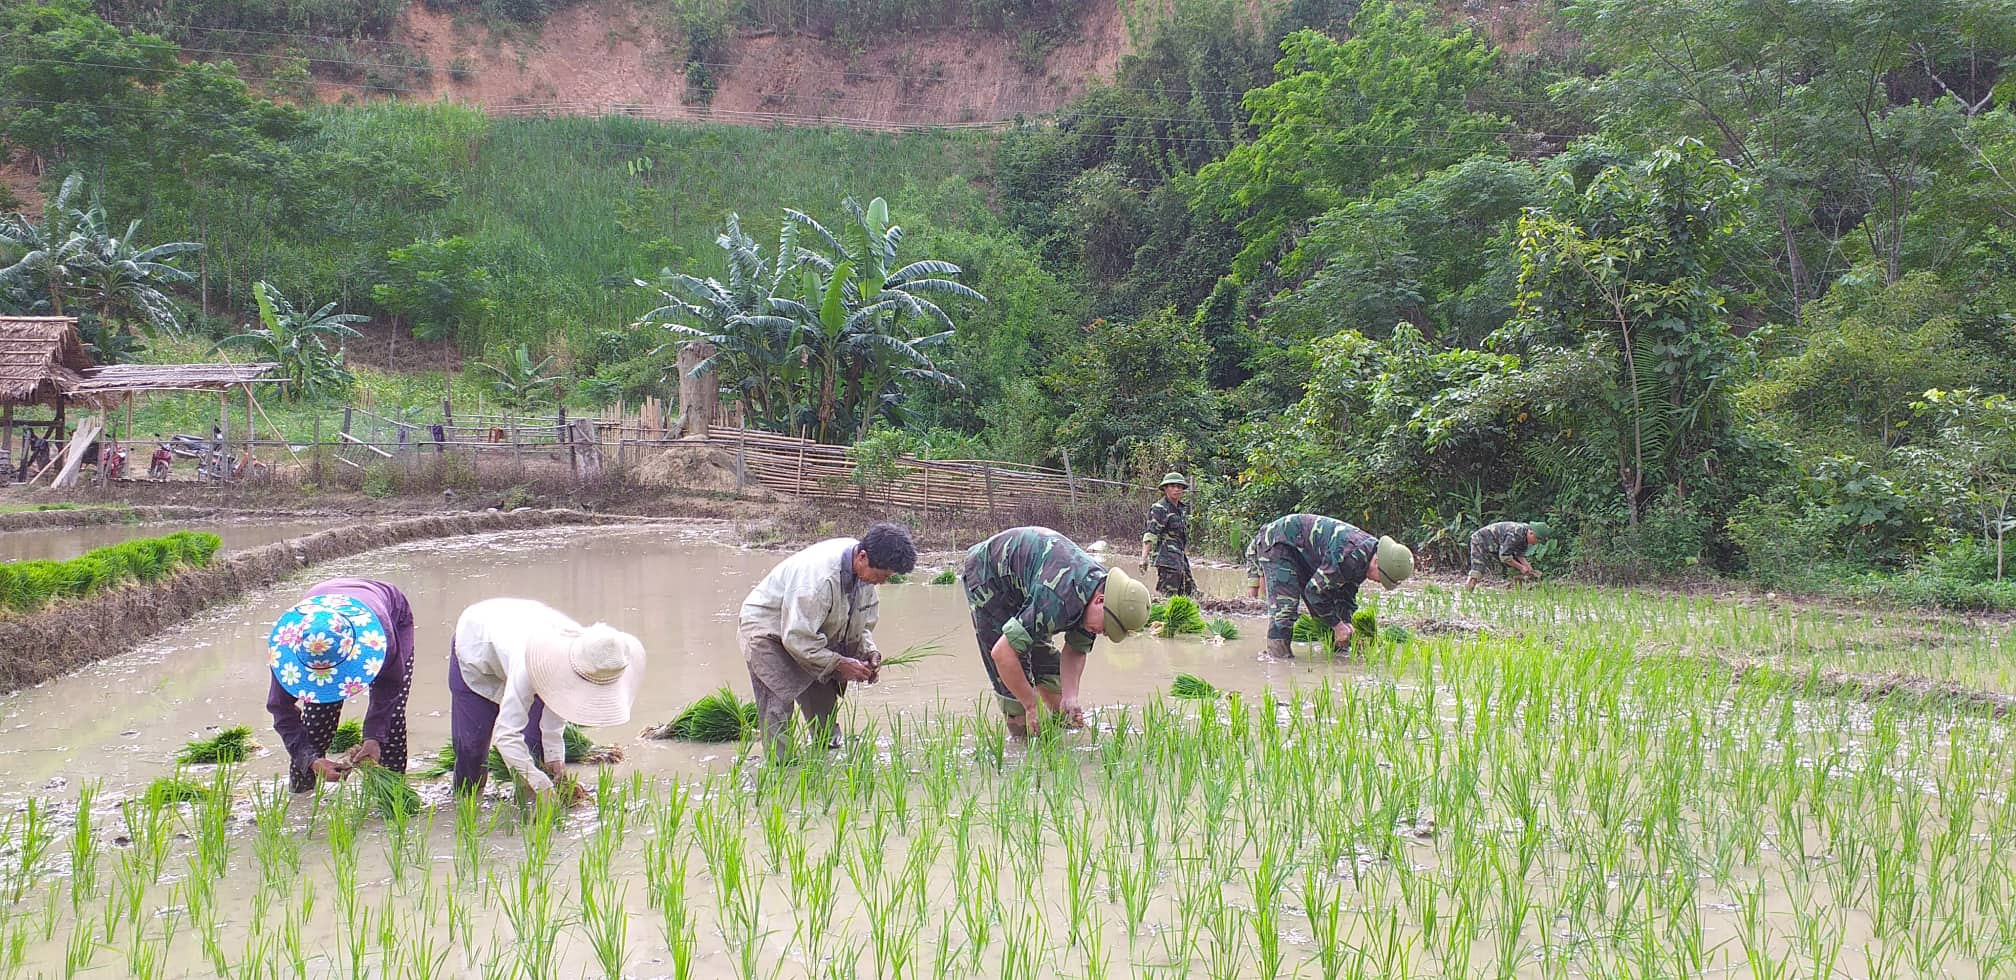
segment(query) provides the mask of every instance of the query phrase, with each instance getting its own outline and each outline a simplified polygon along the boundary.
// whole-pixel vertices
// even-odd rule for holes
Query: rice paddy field
[[[242,722],[267,741],[258,640],[303,583],[253,596],[161,642],[0,704],[0,976],[950,977],[1986,977],[2016,974],[2016,746],[1994,698],[1960,698],[1936,684],[1878,684],[1909,675],[1992,692],[2012,692],[2009,623],[1563,586],[1467,594],[1428,583],[1378,597],[1379,638],[1337,659],[1259,664],[1264,623],[1233,616],[1239,636],[1139,637],[1095,652],[1086,674],[1087,728],[1012,740],[988,698],[957,588],[927,584],[935,567],[883,591],[884,648],[939,641],[946,651],[848,696],[842,746],[766,760],[750,745],[641,741],[634,730],[590,733],[624,750],[621,764],[578,769],[590,801],[569,811],[518,805],[504,791],[457,802],[440,781],[418,781],[419,807],[389,806],[357,778],[307,797],[286,793],[279,754],[177,769],[186,737]],[[726,684],[748,691],[733,644],[735,604],[778,555],[723,545],[702,530],[569,530],[392,549],[319,574],[371,572],[410,588],[424,649],[410,711],[417,757],[445,738],[444,625],[473,595],[525,593],[638,632],[653,656],[637,729]],[[154,778],[180,772],[181,791],[147,793]]]

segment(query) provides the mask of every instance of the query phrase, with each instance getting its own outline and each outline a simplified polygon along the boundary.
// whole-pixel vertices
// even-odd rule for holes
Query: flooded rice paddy
[[[591,733],[625,750],[621,765],[582,774],[596,798],[573,812],[523,811],[502,794],[457,806],[438,782],[420,786],[429,808],[392,823],[366,810],[355,781],[315,797],[279,791],[280,753],[184,774],[224,791],[193,805],[140,799],[186,739],[222,724],[265,726],[263,635],[307,578],[216,610],[138,651],[0,701],[0,974],[119,976],[873,977],[2000,976],[2016,968],[2016,755],[2007,718],[1807,696],[1799,666],[1892,657],[1997,675],[2007,627],[1929,620],[1907,624],[1744,604],[1570,589],[1463,596],[1429,585],[1380,597],[1382,618],[1417,626],[1348,663],[1258,664],[1259,622],[1234,641],[1138,639],[1096,650],[1084,681],[1094,725],[1027,744],[1008,739],[992,707],[957,587],[908,584],[883,588],[884,649],[937,640],[948,653],[848,696],[846,745],[759,767],[741,748],[641,741],[634,732],[726,682],[747,692],[732,619],[743,593],[780,555],[719,544],[713,527],[529,532],[409,545],[315,568],[315,577],[364,573],[399,583],[413,599],[422,657],[408,714],[416,758],[446,741],[446,633],[462,606],[489,595],[524,595],[637,632],[652,656],[633,730]],[[1690,654],[1745,646],[1789,669],[1736,683]],[[1205,676],[1229,696],[1193,703],[1163,696],[1179,671]]]

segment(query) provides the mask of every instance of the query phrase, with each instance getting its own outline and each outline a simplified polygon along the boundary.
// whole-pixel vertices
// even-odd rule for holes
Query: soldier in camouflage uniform
[[[1039,699],[1071,725],[1082,721],[1078,700],[1080,678],[1097,632],[1116,642],[1147,625],[1150,601],[1147,587],[1118,569],[1106,570],[1066,537],[1045,527],[1023,527],[1006,530],[971,548],[961,574],[984,665],[1013,734],[1031,734],[1040,715]],[[1062,653],[1051,643],[1055,633],[1066,634]]]
[[[1523,577],[1515,581],[1515,586],[1526,578],[1537,582],[1542,576],[1525,558],[1529,548],[1546,539],[1550,533],[1546,524],[1540,522],[1526,523],[1511,521],[1500,521],[1483,527],[1472,534],[1469,543],[1470,559],[1466,589],[1472,589],[1495,567],[1502,569],[1508,567]]]
[[[1353,526],[1319,514],[1291,514],[1266,525],[1252,540],[1246,552],[1249,593],[1257,598],[1264,583],[1270,611],[1266,656],[1277,659],[1293,659],[1290,643],[1300,604],[1306,603],[1311,614],[1330,626],[1340,646],[1348,642],[1360,584],[1370,578],[1390,591],[1413,572],[1413,553],[1389,537],[1375,537]]]
[[[1162,495],[1150,508],[1142,544],[1141,563],[1144,569],[1149,566],[1151,551],[1156,572],[1156,591],[1163,595],[1195,595],[1196,589],[1187,554],[1187,536],[1190,508],[1182,499],[1188,488],[1187,479],[1180,473],[1173,472],[1165,475],[1160,487]]]

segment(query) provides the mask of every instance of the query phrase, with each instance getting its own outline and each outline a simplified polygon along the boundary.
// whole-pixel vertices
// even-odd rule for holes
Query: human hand
[[[1352,641],[1352,629],[1349,621],[1341,621],[1332,627],[1333,639],[1335,645],[1340,648],[1346,648]]]
[[[867,663],[842,656],[835,667],[835,673],[843,680],[851,682],[868,682],[874,678],[876,669]]]
[[[1059,714],[1061,723],[1065,728],[1074,729],[1082,728],[1086,724],[1082,707],[1074,702],[1067,701],[1062,704]]]
[[[380,745],[376,740],[367,739],[347,752],[345,759],[347,765],[353,766],[362,761],[368,759],[375,763],[382,764],[382,750]]]
[[[539,794],[543,798],[550,799],[560,809],[570,809],[586,801],[588,794],[585,788],[579,783],[564,776],[555,780],[552,786]]]
[[[333,782],[343,781],[348,770],[344,764],[330,758],[320,758],[311,764],[312,771],[324,781]]]
[[[1261,589],[1257,584],[1249,587],[1247,591],[1250,598],[1259,598]]]
[[[1542,578],[1542,574],[1538,569],[1529,567],[1527,571],[1527,577],[1536,582]]]

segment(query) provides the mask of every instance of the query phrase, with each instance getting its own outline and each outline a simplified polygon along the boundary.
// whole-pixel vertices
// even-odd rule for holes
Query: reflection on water
[[[0,561],[33,560],[68,560],[91,550],[137,539],[155,537],[184,530],[217,534],[223,540],[223,551],[239,551],[321,531],[329,526],[328,521],[266,523],[246,522],[118,523],[59,528],[0,532]]]
[[[711,540],[713,527],[662,525],[627,529],[553,529],[418,542],[318,566],[303,576],[200,615],[138,650],[0,701],[0,794],[29,789],[55,777],[104,779],[108,790],[142,784],[172,768],[175,749],[210,726],[249,724],[270,748],[276,746],[263,705],[268,682],[263,643],[272,622],[313,581],[347,574],[382,578],[405,589],[413,605],[420,658],[408,711],[413,755],[420,758],[448,740],[446,660],[449,635],[460,610],[479,599],[500,596],[536,597],[584,622],[604,621],[639,635],[649,655],[648,676],[630,727],[596,732],[599,741],[624,743],[632,762],[650,768],[685,769],[723,750],[638,740],[636,730],[671,717],[686,703],[726,683],[748,697],[749,682],[735,639],[735,615],[745,594],[783,554],[727,546]],[[945,654],[890,673],[880,685],[850,691],[849,704],[873,711],[947,705],[963,711],[992,703],[962,594],[956,586],[884,585],[878,644],[892,654],[914,643],[937,642]],[[1299,674],[1340,669],[1256,663],[1264,631],[1256,621],[1240,621],[1246,637],[1234,642],[1138,637],[1118,646],[1100,641],[1086,672],[1084,699],[1088,705],[1139,703],[1165,690],[1176,672],[1197,673],[1229,689],[1283,688]],[[281,753],[268,751],[250,765],[257,777],[283,771]],[[918,583],[937,569],[919,568]]]

